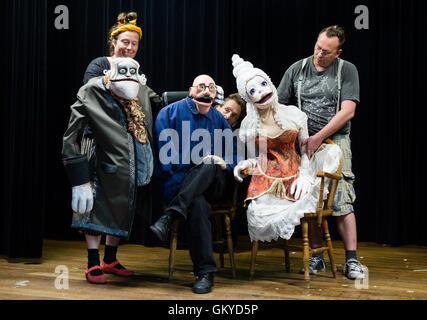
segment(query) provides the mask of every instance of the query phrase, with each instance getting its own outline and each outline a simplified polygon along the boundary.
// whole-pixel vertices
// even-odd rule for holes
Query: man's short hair
[[[246,115],[246,103],[241,96],[237,93],[234,93],[229,95],[224,99],[224,103],[229,100],[233,100],[240,106],[241,110],[241,112],[235,126],[235,128],[239,128],[242,120],[243,120]]]
[[[333,25],[325,28],[320,31],[319,36],[323,33],[326,32],[326,36],[329,38],[336,37],[338,37],[339,41],[338,50],[341,49],[345,41],[345,32],[343,28],[337,25]]]

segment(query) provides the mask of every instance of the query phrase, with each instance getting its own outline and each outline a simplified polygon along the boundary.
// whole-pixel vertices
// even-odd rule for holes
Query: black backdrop
[[[357,200],[355,204],[359,241],[372,241],[394,245],[411,244],[427,244],[425,205],[425,168],[421,152],[425,145],[423,137],[425,120],[421,113],[425,106],[421,75],[425,72],[427,16],[427,2],[423,0],[345,0],[200,0],[154,0],[148,1],[90,0],[0,1],[6,32],[1,42],[2,86],[2,129],[0,242],[0,253],[12,257],[36,257],[41,255],[43,238],[74,239],[79,236],[71,228],[70,189],[61,161],[61,140],[68,121],[69,109],[81,84],[84,71],[91,59],[107,54],[107,32],[120,11],[138,11],[138,24],[143,28],[143,37],[137,57],[153,89],[158,93],[168,90],[186,90],[196,75],[203,73],[211,74],[228,94],[236,91],[230,56],[235,52],[265,71],[277,86],[287,67],[295,61],[312,53],[317,34],[325,25],[338,24],[346,28],[347,38],[342,57],[358,66],[361,88],[361,101],[352,124],[353,169],[356,175]],[[358,30],[355,26],[355,7],[364,4],[369,10],[369,29]],[[69,29],[55,29],[55,7],[65,5],[69,11]]]

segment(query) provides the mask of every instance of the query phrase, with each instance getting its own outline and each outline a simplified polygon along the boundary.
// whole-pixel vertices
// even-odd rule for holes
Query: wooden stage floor
[[[237,272],[237,278],[232,280],[227,253],[225,257],[225,268],[220,268],[215,278],[215,285],[211,293],[203,295],[192,294],[191,288],[194,278],[192,274],[192,266],[187,249],[178,249],[176,255],[174,277],[173,281],[168,281],[168,249],[164,248],[125,244],[119,247],[118,258],[123,265],[135,271],[135,276],[131,278],[122,278],[112,275],[107,275],[108,283],[104,285],[92,285],[87,282],[84,275],[87,253],[84,241],[64,241],[44,240],[43,259],[9,259],[0,255],[0,299],[5,300],[104,300],[231,300],[427,300],[427,247],[417,246],[406,246],[394,247],[373,243],[359,242],[358,253],[360,260],[368,269],[368,282],[347,280],[343,275],[344,252],[341,241],[334,241],[335,255],[338,272],[336,279],[332,278],[329,262],[326,254],[327,270],[312,277],[309,283],[305,282],[302,275],[297,273],[302,263],[301,252],[292,252],[291,257],[291,273],[284,272],[283,250],[268,243],[260,245],[254,279],[249,281],[250,242],[246,237],[240,237],[235,255]],[[68,270],[68,289],[66,280],[64,270]],[[103,244],[99,255],[103,257]],[[290,242],[301,242],[298,238]]]

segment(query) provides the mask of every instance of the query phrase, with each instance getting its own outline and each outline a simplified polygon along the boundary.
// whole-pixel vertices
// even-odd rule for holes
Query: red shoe
[[[98,265],[96,265],[85,271],[85,275],[88,282],[95,284],[103,284],[107,282],[107,280],[104,274],[99,275],[95,276],[91,275],[90,272],[96,269],[102,270],[100,269],[102,268]]]
[[[119,264],[119,263],[118,259],[110,264],[106,264],[103,260],[101,263],[101,270],[106,273],[111,273],[115,274],[119,276],[128,277],[133,275],[135,273],[132,271],[127,269],[123,269],[115,268],[115,266]]]

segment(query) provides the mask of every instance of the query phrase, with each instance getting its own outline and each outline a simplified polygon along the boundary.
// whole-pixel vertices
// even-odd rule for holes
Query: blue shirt
[[[215,109],[211,107],[208,113],[203,115],[199,113],[193,100],[189,97],[171,104],[162,109],[157,116],[154,128],[153,136],[156,161],[155,174],[162,190],[163,200],[168,204],[178,192],[187,173],[192,167],[200,163],[203,157],[210,154],[219,156],[226,161],[227,165],[226,171],[231,171],[237,163],[237,155],[236,144],[237,138],[233,138],[233,134],[230,126],[221,113]]]

